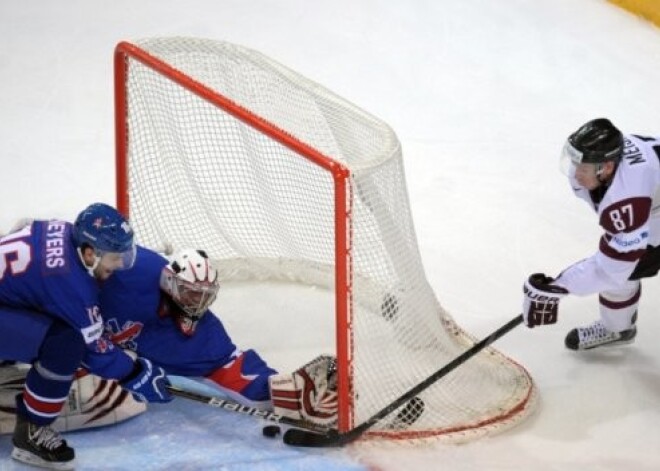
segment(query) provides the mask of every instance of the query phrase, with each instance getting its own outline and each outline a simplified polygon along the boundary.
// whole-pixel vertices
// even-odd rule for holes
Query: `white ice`
[[[277,0],[111,0],[2,0],[0,12],[0,230],[6,230],[21,216],[74,218],[77,211],[92,201],[114,202],[114,167],[112,53],[118,40],[175,35],[222,39],[257,49],[322,84],[391,124],[403,144],[408,188],[426,274],[444,306],[473,334],[483,337],[519,312],[523,278],[536,270],[552,274],[595,251],[599,235],[595,217],[585,205],[574,198],[558,168],[558,154],[565,136],[588,119],[606,115],[627,132],[660,135],[660,29],[602,0],[337,0],[331,1]],[[646,280],[640,308],[639,334],[634,345],[610,351],[577,354],[564,350],[563,338],[568,329],[596,318],[596,297],[569,298],[562,303],[558,325],[529,331],[522,326],[499,341],[495,346],[527,367],[539,386],[543,402],[535,416],[507,433],[460,446],[442,445],[408,448],[350,448],[335,451],[294,449],[260,436],[261,423],[181,400],[152,407],[148,413],[125,424],[97,431],[69,434],[81,470],[281,470],[285,469],[458,470],[660,470],[660,292],[657,279]],[[279,368],[293,366],[291,340],[258,328],[277,319],[276,307],[290,304],[268,291],[253,310],[227,319],[233,338],[243,347],[261,349]],[[10,436],[0,437],[0,470],[26,469],[10,460]],[[319,326],[311,325],[302,346],[313,346]],[[310,305],[298,307],[302,317]]]

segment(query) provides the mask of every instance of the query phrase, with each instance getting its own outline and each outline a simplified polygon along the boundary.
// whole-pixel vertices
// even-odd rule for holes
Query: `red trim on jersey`
[[[608,236],[604,235],[600,240],[599,249],[604,255],[615,260],[627,262],[637,262],[643,255],[646,251],[646,248],[642,249],[635,250],[627,252],[620,252],[611,247],[608,243]]]
[[[31,394],[28,388],[25,388],[23,395],[24,402],[27,407],[36,414],[46,417],[52,417],[52,416],[60,413],[67,398],[61,399],[53,399],[50,401],[41,400]]]
[[[133,322],[123,330],[117,333],[110,335],[110,340],[115,344],[122,345],[124,342],[132,340],[139,336],[143,328],[143,323],[139,322]]]
[[[601,295],[599,295],[599,303],[605,307],[611,309],[623,309],[631,306],[636,304],[639,300],[641,295],[641,284],[636,292],[629,300],[617,302],[609,300],[605,298]]]
[[[217,369],[206,377],[223,387],[239,393],[251,383],[254,378],[254,375],[252,378],[243,376],[242,371],[242,367],[244,358],[244,354],[242,352],[241,355],[231,362],[223,367]]]

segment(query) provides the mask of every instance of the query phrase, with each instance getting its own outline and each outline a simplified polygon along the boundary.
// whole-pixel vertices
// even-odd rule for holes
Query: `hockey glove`
[[[151,361],[145,358],[138,357],[135,362],[134,371],[120,382],[121,386],[132,393],[134,398],[141,402],[170,402],[173,398],[166,387],[171,384],[162,368],[153,365]]]
[[[322,355],[290,374],[273,375],[269,378],[271,394],[275,414],[297,420],[306,420],[316,425],[331,427],[336,425],[337,418],[336,363],[334,357]]]
[[[525,324],[530,328],[540,325],[553,324],[557,322],[558,308],[559,301],[568,294],[568,290],[559,286],[550,284],[555,280],[541,273],[537,273],[531,275],[524,284],[523,289],[524,294],[523,307],[523,316]]]

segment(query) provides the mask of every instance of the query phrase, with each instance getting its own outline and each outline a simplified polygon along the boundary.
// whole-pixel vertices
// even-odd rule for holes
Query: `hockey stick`
[[[303,420],[297,420],[282,416],[271,411],[254,407],[246,406],[238,402],[226,399],[206,395],[182,389],[178,387],[169,385],[167,388],[172,395],[202,403],[231,412],[234,412],[258,418],[275,423],[294,427],[302,431],[307,431],[314,434],[323,434],[330,433],[334,430]],[[397,415],[387,427],[391,429],[403,429],[409,426],[419,418],[425,409],[425,404],[420,398],[414,397]],[[265,427],[264,431],[264,435],[272,437],[277,434],[278,431],[274,433],[271,427]],[[265,429],[271,428],[271,434]]]
[[[175,396],[206,404],[213,407],[254,417],[280,424],[292,426],[309,431],[312,433],[328,433],[328,427],[322,427],[306,421],[292,419],[275,413],[269,410],[244,405],[236,401],[206,395],[182,389],[175,386],[168,386],[167,388],[170,393]]]
[[[378,422],[429,387],[485,348],[523,322],[522,314],[517,316],[457,357],[449,363],[391,403],[360,425],[344,433],[339,433],[335,429],[321,434],[306,430],[292,428],[286,431],[283,438],[285,444],[294,446],[309,447],[336,447],[345,445],[354,441]]]

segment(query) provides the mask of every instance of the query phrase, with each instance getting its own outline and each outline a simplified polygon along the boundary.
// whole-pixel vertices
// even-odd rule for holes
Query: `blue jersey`
[[[103,337],[103,321],[99,305],[99,287],[95,279],[87,272],[80,259],[71,237],[72,224],[60,221],[36,221],[0,239],[0,305],[39,313],[63,321],[80,332],[89,349],[85,362],[91,371],[101,376],[111,378],[122,378],[132,371],[133,361],[123,352],[115,347]]]
[[[136,260],[132,269],[114,273],[112,277],[103,283],[100,296],[101,307],[104,314],[106,334],[117,344],[134,351],[140,356],[148,358],[165,369],[168,374],[187,376],[205,376],[232,360],[232,356],[237,350],[218,318],[210,312],[205,313],[192,336],[186,335],[179,329],[176,319],[180,308],[160,288],[160,280],[161,272],[168,262],[164,257],[150,250],[138,246]]]

